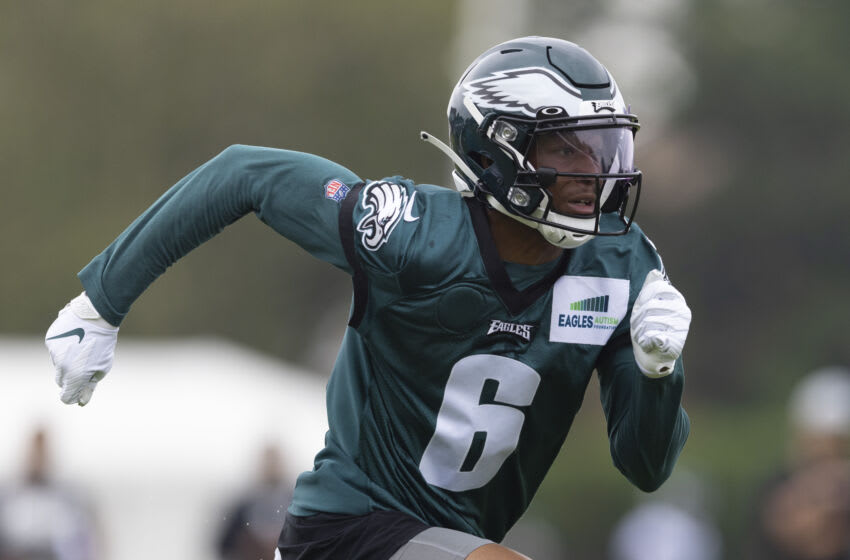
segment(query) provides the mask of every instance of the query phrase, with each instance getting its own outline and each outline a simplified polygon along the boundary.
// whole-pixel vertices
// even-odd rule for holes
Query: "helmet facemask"
[[[608,236],[625,234],[630,228],[637,206],[642,176],[633,166],[633,137],[639,125],[633,115],[619,115],[566,117],[564,110],[556,106],[539,110],[537,119],[500,115],[482,124],[486,138],[499,149],[500,155],[483,154],[494,162],[482,172],[479,187],[495,209],[536,229],[551,243],[564,248],[573,248],[597,235]],[[604,228],[600,224],[601,214],[607,212],[617,212],[619,220],[607,220]],[[634,187],[634,199],[629,206],[629,197]]]

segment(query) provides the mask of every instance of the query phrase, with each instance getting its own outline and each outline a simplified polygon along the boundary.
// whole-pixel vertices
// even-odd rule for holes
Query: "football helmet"
[[[578,45],[559,39],[527,36],[494,46],[476,59],[463,74],[454,89],[448,107],[450,147],[424,131],[421,138],[435,145],[454,161],[454,185],[464,195],[478,197],[497,210],[539,231],[548,242],[563,248],[575,248],[596,235],[621,235],[627,233],[633,220],[640,191],[642,173],[633,167],[634,136],[640,125],[636,116],[630,113],[612,76],[596,59]],[[617,219],[600,222],[602,213],[615,213]]]

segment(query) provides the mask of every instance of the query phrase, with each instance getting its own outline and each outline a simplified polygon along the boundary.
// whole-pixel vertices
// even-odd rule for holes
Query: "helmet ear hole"
[[[469,152],[468,156],[476,162],[480,166],[482,170],[485,170],[493,164],[494,160],[485,154],[481,152]]]

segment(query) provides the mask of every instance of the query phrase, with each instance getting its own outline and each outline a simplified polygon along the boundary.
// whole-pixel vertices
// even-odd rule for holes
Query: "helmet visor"
[[[527,157],[535,168],[546,167],[556,169],[559,173],[576,174],[607,174],[630,173],[634,171],[634,142],[632,130],[627,128],[612,127],[596,129],[562,130],[538,134],[533,139]]]

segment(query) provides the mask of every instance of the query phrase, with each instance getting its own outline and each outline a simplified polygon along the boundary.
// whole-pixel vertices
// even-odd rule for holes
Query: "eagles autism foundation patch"
[[[629,280],[597,277],[565,276],[557,281],[553,287],[552,312],[550,326],[550,341],[581,344],[604,345],[624,318],[628,310]]]

